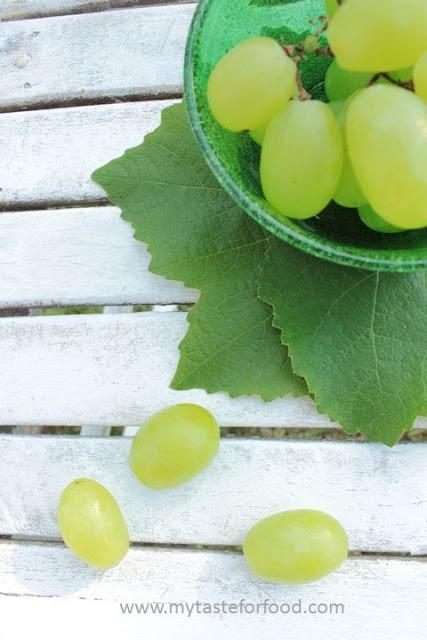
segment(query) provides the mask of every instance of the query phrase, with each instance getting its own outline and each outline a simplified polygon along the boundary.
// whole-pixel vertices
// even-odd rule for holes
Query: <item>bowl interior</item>
[[[269,35],[284,43],[297,43],[317,28],[316,19],[325,13],[323,0],[303,0],[280,5],[271,0],[271,6],[258,6],[255,0],[229,0],[200,0],[192,25],[187,46],[185,70],[185,93],[191,124],[207,161],[221,184],[246,212],[259,222],[263,227],[283,240],[313,255],[346,265],[367,269],[389,271],[410,271],[427,268],[427,229],[390,235],[373,232],[360,222],[357,212],[332,203],[317,217],[304,221],[285,218],[267,203],[263,196],[259,179],[259,163],[260,149],[247,134],[237,134],[224,130],[212,117],[206,98],[208,78],[214,66],[224,54],[243,39],[256,35]],[[314,98],[326,101],[323,83],[326,70],[333,59],[313,54],[306,59],[301,68],[304,85]]]

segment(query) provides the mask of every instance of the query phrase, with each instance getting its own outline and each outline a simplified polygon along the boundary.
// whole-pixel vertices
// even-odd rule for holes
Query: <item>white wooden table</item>
[[[348,441],[224,438],[217,459],[201,477],[173,491],[152,494],[130,475],[127,463],[129,438],[2,434],[0,438],[0,635],[1,639],[77,637],[170,639],[215,638],[352,640],[421,640],[427,636],[427,445],[406,443],[393,448]],[[136,144],[158,124],[161,110],[180,95],[184,43],[195,4],[164,4],[133,0],[1,0],[0,5],[0,217],[0,306],[5,317],[22,310],[55,305],[109,305],[110,311],[124,305],[153,305],[151,312],[85,315],[6,317],[0,318],[0,425],[87,425],[81,433],[107,433],[111,425],[137,425],[159,408],[178,401],[199,402],[214,412],[222,426],[306,428],[338,430],[305,399],[285,399],[266,405],[255,399],[229,400],[224,394],[208,395],[200,391],[177,393],[167,388],[178,359],[177,346],[186,329],[186,314],[163,305],[194,302],[198,294],[147,272],[148,254],[132,237],[132,232],[90,178],[92,170]],[[314,585],[291,588],[264,583],[248,573],[238,547],[251,523],[275,511],[300,507],[320,508],[335,515],[349,532],[352,555],[339,572]],[[55,505],[65,484],[81,475],[102,480],[115,493],[129,522],[133,546],[121,566],[102,574],[81,565],[61,543],[55,519]],[[275,603],[343,604],[345,613],[178,615],[123,615],[118,603],[155,602],[259,603],[267,598]]]

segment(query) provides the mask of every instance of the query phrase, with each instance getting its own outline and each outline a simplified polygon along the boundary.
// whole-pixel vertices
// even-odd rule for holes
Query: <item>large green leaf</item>
[[[411,428],[416,417],[427,413],[427,273],[399,274],[367,272],[335,265],[329,262],[317,259],[290,248],[279,241],[271,239],[268,255],[260,280],[259,291],[261,298],[274,307],[274,323],[281,331],[283,343],[288,346],[295,372],[306,379],[309,390],[314,394],[318,409],[340,423],[348,432],[361,432],[372,440],[394,445],[404,430]]]
[[[304,382],[293,374],[286,349],[281,345],[279,332],[272,325],[272,309],[257,298],[257,271],[264,257],[267,239],[266,234],[237,207],[218,184],[203,159],[191,132],[184,107],[176,105],[163,111],[161,127],[146,137],[143,144],[127,151],[122,157],[97,170],[93,177],[106,191],[110,200],[122,209],[123,217],[133,225],[136,238],[146,243],[152,256],[150,267],[152,271],[201,291],[201,298],[189,316],[190,329],[180,347],[182,357],[172,386],[177,389],[200,387],[210,392],[225,391],[232,396],[257,394],[267,401],[291,393],[299,396],[306,391]]]

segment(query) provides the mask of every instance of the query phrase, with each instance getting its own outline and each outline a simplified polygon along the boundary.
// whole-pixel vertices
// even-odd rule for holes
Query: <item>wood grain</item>
[[[200,390],[182,392],[174,391],[169,388],[179,357],[178,346],[187,329],[186,314],[181,312],[145,312],[119,315],[88,315],[15,318],[0,319],[0,342],[2,346],[2,357],[0,361],[0,424],[41,425],[138,425],[152,413],[169,404],[180,402],[196,402],[211,409],[223,426],[329,428],[333,425],[328,418],[317,413],[311,400],[307,398],[283,398],[267,404],[253,396],[232,400],[224,393],[209,394]],[[427,426],[427,418],[417,420],[416,426],[423,428]]]
[[[265,403],[255,397],[232,400],[224,393],[212,394],[196,390],[185,392],[172,391],[169,386],[178,361],[178,346],[187,329],[186,313],[166,313],[146,312],[120,315],[93,315],[16,318],[0,319],[0,342],[2,346],[2,357],[0,361],[0,424],[43,425],[138,425],[152,413],[169,404],[186,401],[199,403],[212,410],[223,426],[236,426],[331,427],[330,421],[317,413],[312,402],[306,398],[284,398],[271,403]]]
[[[0,308],[62,305],[67,306],[78,304],[88,305],[159,304],[195,302],[198,293],[186,289],[179,283],[167,280],[148,272],[150,257],[143,245],[134,239],[131,226],[120,218],[119,210],[112,207],[98,207],[12,213],[3,213],[0,217]]]
[[[0,210],[6,208],[61,205],[71,203],[105,200],[106,196],[103,190],[91,180],[91,173],[97,168],[123,153],[127,148],[140,144],[146,134],[159,126],[161,110],[170,105],[170,101],[149,102],[35,111],[5,114],[0,115],[0,138],[8,141],[3,150],[4,154],[0,171]]]
[[[182,92],[182,82],[184,47],[195,4],[157,5],[139,8],[29,20],[10,21],[2,24],[0,54],[0,110],[74,101],[89,102],[102,99],[177,95]]]
[[[145,5],[176,4],[189,2],[187,0],[3,0],[0,4],[0,19],[5,20],[63,15],[74,13],[83,13],[131,7],[139,7]],[[192,2],[197,0],[188,0]]]
[[[57,538],[56,507],[61,492],[68,483],[79,477],[92,477],[108,486],[119,501],[129,525],[131,539],[138,542],[225,545],[239,545],[254,522],[273,513],[295,508],[316,508],[330,513],[340,521],[349,533],[350,549],[375,552],[427,554],[427,469],[425,463],[425,445],[404,444],[392,449],[379,445],[356,443],[236,439],[222,439],[219,455],[204,473],[174,490],[156,492],[145,488],[134,477],[129,468],[128,457],[131,440],[127,438],[32,437],[2,435],[0,440],[0,534]]]
[[[2,621],[11,620],[14,631],[27,627],[25,619],[31,612],[30,623],[40,620],[44,638],[52,640],[58,635],[50,635],[53,625],[46,625],[47,620],[61,624],[67,619],[61,638],[86,637],[89,629],[110,640],[121,636],[131,640],[147,637],[159,640],[184,640],[201,637],[211,640],[245,638],[249,640],[278,640],[286,630],[286,640],[317,637],[321,640],[402,640],[421,640],[427,633],[425,610],[427,567],[426,562],[393,559],[351,558],[336,573],[313,585],[287,587],[263,582],[250,575],[240,554],[209,551],[203,551],[133,548],[118,567],[103,573],[94,571],[80,564],[68,550],[59,545],[8,542],[0,544],[0,593],[16,593],[17,597],[1,598]],[[267,599],[271,604],[300,606],[302,613],[276,614],[171,615],[147,614],[122,615],[119,603],[178,602],[190,605],[195,602],[239,604],[242,599],[251,604],[263,603]],[[318,606],[323,603],[328,607],[332,603],[344,604],[344,613],[307,613],[309,605]]]

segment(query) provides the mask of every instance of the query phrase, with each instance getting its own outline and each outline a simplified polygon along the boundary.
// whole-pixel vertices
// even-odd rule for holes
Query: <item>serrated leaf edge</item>
[[[288,353],[294,373],[305,380],[308,390],[314,401],[319,412],[328,417],[334,422],[342,426],[346,433],[353,435],[359,433],[357,430],[347,427],[339,415],[329,411],[323,404],[323,400],[319,399],[318,395],[312,383],[307,376],[295,362],[292,344],[286,337],[284,328],[279,325],[277,309],[273,302],[261,292],[261,281],[258,279],[257,295],[264,303],[270,305],[273,311],[272,325],[279,330],[282,344],[288,349]],[[404,425],[396,439],[385,438],[379,439],[375,436],[369,436],[369,442],[379,442],[391,447],[398,443],[404,432],[412,429],[417,418],[421,416],[418,412],[414,412],[409,424]],[[268,245],[265,253],[267,261],[271,249]],[[260,279],[263,270],[265,267],[261,264],[260,271]]]

